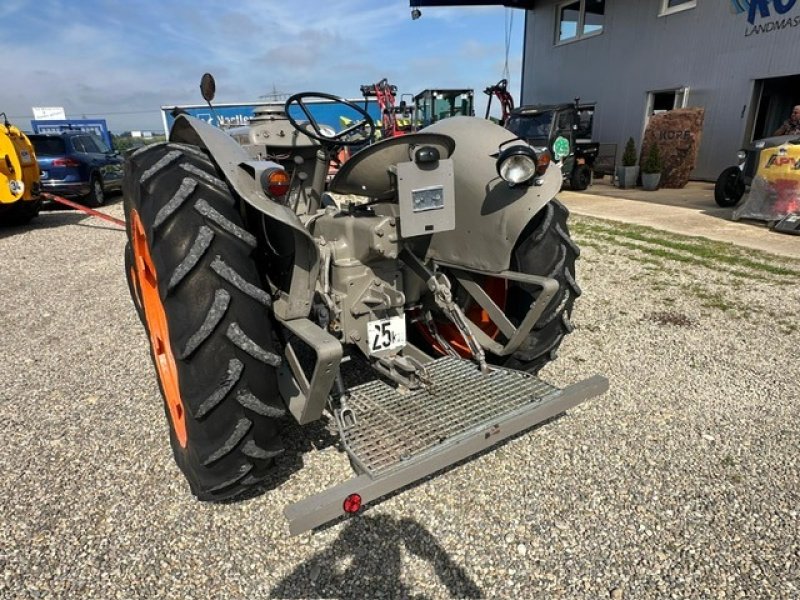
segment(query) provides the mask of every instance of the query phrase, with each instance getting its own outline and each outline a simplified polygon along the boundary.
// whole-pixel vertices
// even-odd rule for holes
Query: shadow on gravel
[[[35,230],[48,229],[70,225],[78,224],[89,218],[89,215],[75,212],[63,212],[65,213],[47,214],[41,213],[29,223],[24,225],[14,225],[0,224],[0,239],[24,233]]]
[[[100,219],[55,202],[44,202],[40,214],[29,223],[24,225],[10,225],[0,222],[0,239],[36,230],[49,229],[72,225],[88,226],[97,229],[104,229],[118,231],[124,231],[119,227],[108,224]],[[108,196],[105,205],[98,210],[102,212],[109,206],[122,202],[122,195],[118,193]]]
[[[453,561],[430,532],[413,520],[381,515],[354,518],[328,548],[316,554],[300,565],[271,590],[271,598],[375,598],[380,597],[427,598],[426,594],[417,594],[401,581],[402,570],[401,548],[405,548],[408,553],[429,563],[440,581],[454,598],[481,598],[486,596],[464,569]]]
[[[233,504],[253,499],[279,487],[295,473],[303,468],[303,455],[312,451],[319,451],[330,447],[339,445],[339,438],[331,430],[330,419],[325,414],[320,420],[301,427],[290,418],[286,417],[278,426],[285,445],[285,453],[275,459],[275,464],[264,479],[247,492],[230,499],[221,501],[222,504]]]

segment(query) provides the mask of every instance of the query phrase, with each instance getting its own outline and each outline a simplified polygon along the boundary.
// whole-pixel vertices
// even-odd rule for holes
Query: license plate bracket
[[[390,318],[368,321],[367,334],[368,347],[371,355],[380,354],[403,348],[406,344],[406,333],[405,318],[401,316],[390,317]]]

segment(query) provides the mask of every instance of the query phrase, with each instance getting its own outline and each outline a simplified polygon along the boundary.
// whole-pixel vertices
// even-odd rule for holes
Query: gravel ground
[[[350,476],[348,460],[325,440],[323,427],[290,428],[289,439],[302,457],[280,463],[279,485],[249,500],[217,506],[194,501],[171,457],[161,401],[152,374],[145,339],[129,299],[122,272],[123,233],[98,220],[65,211],[44,212],[29,228],[0,230],[0,349],[0,436],[0,597],[175,598],[438,597],[655,598],[799,598],[800,590],[800,403],[797,358],[800,297],[797,275],[770,268],[782,260],[734,252],[671,236],[619,229],[607,222],[571,219],[584,250],[578,276],[585,293],[575,307],[576,330],[543,376],[559,386],[599,372],[610,378],[611,391],[495,451],[382,503],[361,517],[289,539],[280,511],[285,505]],[[121,217],[119,199],[106,211]]]

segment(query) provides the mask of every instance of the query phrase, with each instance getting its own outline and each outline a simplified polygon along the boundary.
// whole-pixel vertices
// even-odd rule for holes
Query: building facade
[[[699,154],[692,178],[713,181],[725,167],[735,163],[737,150],[750,141],[772,134],[800,102],[800,0],[542,0],[527,11],[522,80],[522,104],[546,104],[568,102],[579,97],[582,104],[593,104],[592,137],[609,149],[616,147],[617,164],[626,139],[633,137],[639,148],[649,115],[679,107],[704,107],[705,119]]]

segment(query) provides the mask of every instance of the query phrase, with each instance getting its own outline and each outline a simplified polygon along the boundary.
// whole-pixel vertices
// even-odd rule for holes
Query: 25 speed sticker
[[[392,318],[370,321],[368,324],[368,336],[369,350],[371,354],[377,353],[382,351],[398,349],[404,347],[406,343],[406,335],[405,318],[401,316],[391,317]]]

